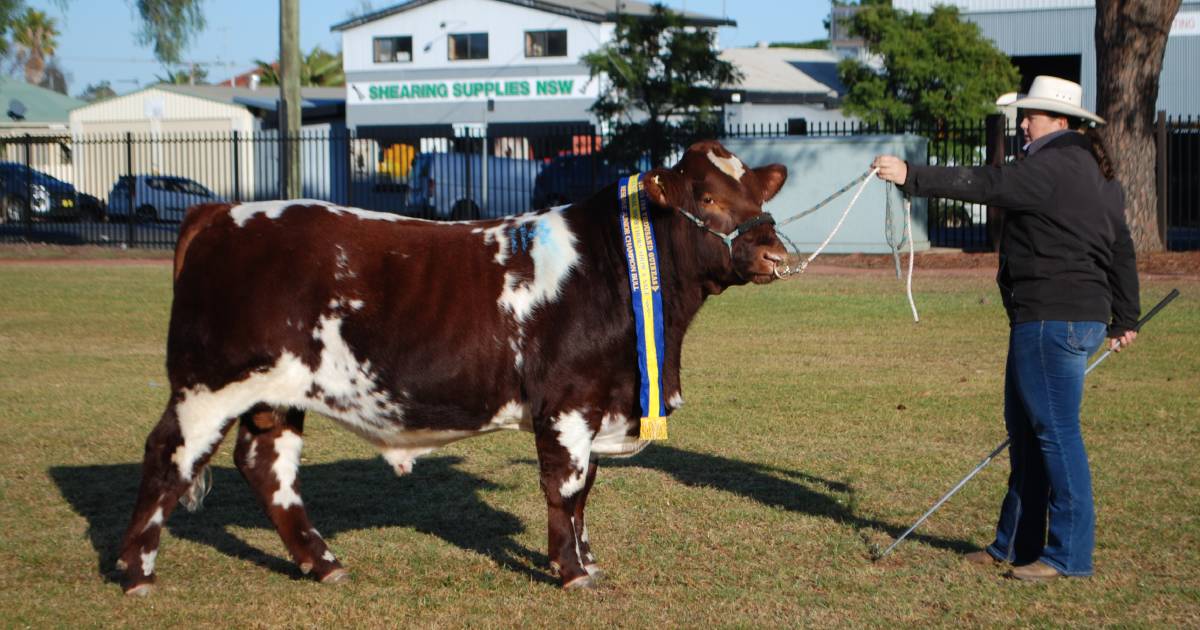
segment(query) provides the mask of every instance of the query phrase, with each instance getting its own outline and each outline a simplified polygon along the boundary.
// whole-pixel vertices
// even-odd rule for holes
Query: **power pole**
[[[288,200],[301,197],[301,174],[299,136],[301,125],[299,18],[298,0],[280,0],[280,87],[281,105],[279,109],[281,142],[281,192]]]

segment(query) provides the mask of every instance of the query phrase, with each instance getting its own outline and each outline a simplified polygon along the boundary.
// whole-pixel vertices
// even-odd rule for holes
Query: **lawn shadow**
[[[301,466],[302,495],[313,523],[328,541],[342,532],[402,526],[435,536],[462,549],[485,555],[508,570],[519,572],[540,583],[556,583],[548,573],[532,567],[547,567],[548,557],[518,544],[513,538],[525,530],[522,522],[516,515],[492,507],[480,495],[481,490],[497,488],[496,484],[456,468],[462,458],[454,457],[425,457],[411,474],[398,478],[377,459],[350,460]],[[191,514],[179,507],[166,524],[173,536],[208,545],[228,556],[245,560],[297,579],[303,577],[280,543],[277,552],[268,552],[247,543],[228,531],[232,527],[274,528],[235,468],[213,467],[213,490],[200,511]],[[98,572],[111,581],[120,541],[131,512],[141,474],[141,464],[51,467],[48,471],[64,498],[88,523],[87,534],[97,555]]]
[[[634,458],[601,460],[601,468],[644,468],[657,470],[670,475],[685,486],[714,488],[751,499],[765,505],[793,512],[828,518],[855,528],[872,558],[878,553],[870,541],[868,530],[882,531],[895,538],[907,529],[907,525],[897,525],[859,516],[855,512],[854,488],[850,485],[797,471],[684,450],[655,443]],[[915,533],[906,540],[919,541],[936,548],[962,553],[978,550],[978,546],[968,541]],[[841,494],[846,497],[840,502],[836,494]]]

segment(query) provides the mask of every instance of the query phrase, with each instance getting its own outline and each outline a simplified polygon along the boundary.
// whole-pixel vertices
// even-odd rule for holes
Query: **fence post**
[[[240,188],[240,138],[239,131],[235,129],[232,133],[233,151],[232,159],[233,169],[233,195],[235,203],[241,203]]]
[[[127,198],[126,233],[126,248],[132,248],[135,244],[135,220],[136,212],[134,207],[136,184],[133,174],[133,165],[132,132],[127,131],[125,140],[126,150],[126,163],[127,187],[126,194]]]
[[[23,205],[23,222],[26,241],[32,240],[32,191],[33,191],[31,158],[32,136],[29,134],[24,134],[24,163],[26,168],[25,173],[25,202]]]
[[[986,154],[985,161],[988,166],[1000,166],[1005,162],[1006,153],[1007,117],[1002,114],[990,114],[985,118]],[[1001,208],[993,206],[987,206],[986,227],[988,245],[992,251],[998,251],[1003,215]]]
[[[1158,110],[1155,124],[1156,140],[1156,181],[1157,215],[1160,240],[1164,249],[1168,247],[1168,188],[1167,184],[1168,174],[1167,127],[1166,114],[1164,110]]]
[[[353,208],[353,194],[355,179],[353,152],[353,134],[351,128],[347,128],[343,131],[345,146],[345,179],[346,183],[345,192],[345,205]],[[411,172],[409,173],[410,191],[410,195],[413,177]],[[405,206],[409,205],[408,204],[406,195]]]

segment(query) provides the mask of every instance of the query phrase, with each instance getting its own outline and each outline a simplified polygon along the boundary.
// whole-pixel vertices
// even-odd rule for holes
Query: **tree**
[[[43,78],[38,84],[39,86],[59,93],[65,95],[68,93],[68,87],[69,79],[68,75],[61,66],[58,59],[51,57],[46,64],[43,73]]]
[[[168,68],[164,76],[154,75],[159,84],[182,85],[203,85],[207,84],[208,71],[202,67],[196,64],[191,64],[185,67],[177,69],[173,71]]]
[[[715,30],[687,27],[681,15],[656,4],[649,16],[623,15],[618,19],[613,40],[603,47],[582,57],[594,81],[602,78],[610,83],[590,109],[600,119],[609,123],[615,135],[605,149],[609,156],[627,165],[633,165],[642,154],[649,153],[652,164],[657,166],[698,133],[709,133],[720,122],[713,103],[719,88],[738,84],[742,78],[732,64],[720,59],[715,48]]]
[[[301,59],[300,74],[300,82],[302,86],[332,87],[337,86],[343,86],[345,82],[342,63],[342,53],[332,54],[317,45],[308,54]],[[279,85],[278,62],[272,63],[256,59],[255,62],[259,69],[258,73],[262,85],[273,86]]]
[[[91,103],[102,101],[117,96],[109,81],[104,80],[94,84],[90,84],[75,98]]]
[[[7,55],[11,48],[9,33],[13,23],[17,18],[23,6],[23,0],[0,0],[0,56]]]
[[[182,53],[187,47],[192,37],[203,30],[206,23],[201,7],[202,0],[136,0],[136,6],[142,21],[142,26],[137,36],[138,44],[152,46],[157,59],[167,65],[181,64]]]
[[[1020,74],[1007,57],[982,35],[978,25],[960,20],[957,8],[936,5],[930,14],[908,13],[880,3],[862,7],[849,21],[850,33],[863,38],[869,50],[882,58],[882,68],[877,70],[854,59],[843,60],[839,65],[840,78],[847,91],[843,101],[844,110],[870,124],[903,126],[911,121],[925,127],[941,130],[950,125],[977,122],[994,111],[996,96],[1019,88]]]
[[[47,59],[54,54],[57,46],[57,39],[60,33],[57,29],[55,20],[43,12],[32,8],[28,8],[10,24],[16,49],[16,62],[23,70],[26,82],[36,85],[41,83],[45,74]]]
[[[1154,119],[1161,69],[1170,27],[1180,5],[1180,0],[1099,0],[1096,4],[1095,42],[1097,57],[1097,113],[1108,122],[1099,130],[1106,145],[1120,151],[1108,151],[1116,173],[1126,192],[1126,214],[1137,251],[1160,251],[1165,247],[1160,237],[1157,216]]]

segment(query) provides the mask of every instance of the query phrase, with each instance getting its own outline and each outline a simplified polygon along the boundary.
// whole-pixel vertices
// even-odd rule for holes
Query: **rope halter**
[[[730,256],[731,266],[733,262],[732,248],[734,240],[761,224],[776,225],[776,221],[770,213],[764,212],[750,219],[739,224],[728,234],[722,233],[709,227],[705,221],[682,208],[676,208],[676,210],[698,227],[720,238],[727,247]],[[778,278],[782,278],[791,271],[785,267],[782,275],[777,265],[773,273]],[[734,271],[740,278],[740,274],[734,264]]]

